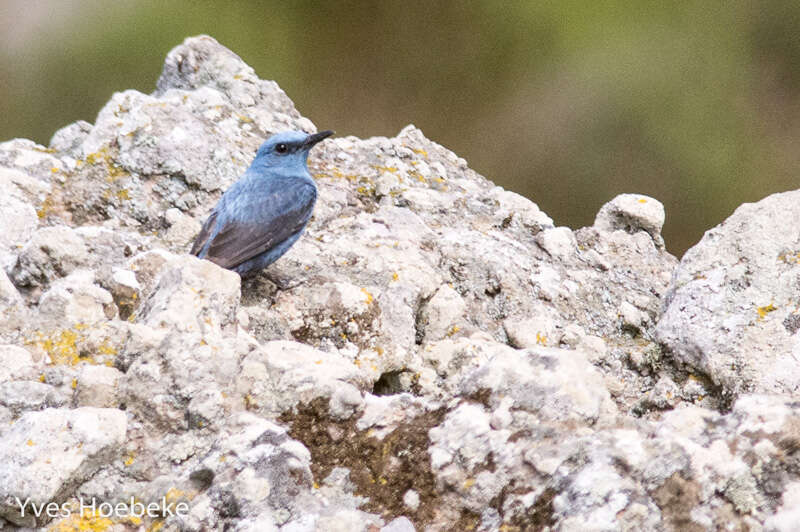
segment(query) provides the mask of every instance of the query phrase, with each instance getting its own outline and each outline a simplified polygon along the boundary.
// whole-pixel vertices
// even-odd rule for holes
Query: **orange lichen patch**
[[[445,334],[449,337],[453,336],[455,334],[460,331],[460,327],[456,325],[455,325]]]
[[[538,332],[537,331],[536,338],[536,342],[538,345],[545,346],[547,345],[547,337]]]
[[[55,201],[51,195],[47,195],[43,201],[39,209],[36,211],[38,218],[43,219],[52,211],[55,205]]]
[[[35,442],[31,439],[28,439],[26,443],[27,446],[35,446]]]
[[[40,333],[38,338],[33,342],[47,353],[50,359],[53,364],[65,364],[74,365],[78,363],[80,356],[77,347],[78,333],[73,330],[67,329],[46,337]]]
[[[124,466],[128,467],[133,464],[136,454],[134,451],[130,451],[132,452],[129,452],[126,458],[123,462]]]
[[[323,178],[345,179],[351,182],[359,181],[359,176],[356,174],[346,174],[337,168],[329,169],[329,173],[321,172],[313,174],[313,177],[318,179]]]
[[[140,517],[132,516],[128,516],[128,517],[122,520],[122,522],[127,522],[135,526],[138,526],[142,524],[142,520]]]
[[[26,340],[26,345],[32,345],[41,350],[48,356],[50,365],[76,365],[82,362],[94,364],[108,363],[108,360],[97,360],[94,356],[86,355],[88,339],[82,332],[89,327],[85,324],[79,323],[68,329],[59,330],[48,332],[36,331],[30,339]],[[117,351],[106,338],[97,349],[96,354],[108,357],[115,355]]]
[[[638,201],[638,202],[642,204],[647,203],[647,199],[643,198],[639,198]]]
[[[244,405],[246,410],[253,410],[257,408],[257,405],[253,398],[250,394],[246,394],[243,398]]]
[[[174,487],[170,487],[165,494],[165,499],[168,504],[182,500],[191,500],[195,495],[194,493],[182,491]]]
[[[419,148],[414,148],[405,144],[403,144],[403,146],[409,149],[413,152],[427,159],[428,157],[428,153],[426,150]]]
[[[394,281],[398,281],[399,280],[399,276],[397,272],[394,272],[392,276],[392,280]]]
[[[783,253],[778,256],[778,260],[785,263],[790,264],[800,264],[800,251],[794,252]]]
[[[97,152],[87,155],[85,162],[93,166],[98,165],[104,165],[107,174],[106,179],[107,182],[111,183],[121,178],[130,176],[129,174],[114,162],[110,155],[107,147],[103,147]]]
[[[407,174],[411,177],[414,178],[418,181],[423,183],[427,183],[427,179],[421,174],[420,173],[415,171],[412,171]]]
[[[98,163],[104,160],[105,156],[101,153],[99,152],[95,152],[97,153],[92,153],[88,155],[87,154],[86,161],[87,163],[93,165]]]
[[[397,173],[398,171],[398,167],[373,165],[373,167],[381,172]]]
[[[757,307],[758,319],[763,320],[766,316],[768,314],[778,309],[771,302],[768,306]]]
[[[81,532],[85,531],[98,532],[102,532],[107,530],[114,524],[109,518],[100,516],[99,514],[86,511],[81,515],[72,515],[53,524],[48,529],[49,532]]]
[[[366,297],[365,303],[368,305],[372,303],[374,299],[372,294],[364,288],[361,288],[362,294],[363,292]]]
[[[107,338],[98,346],[98,353],[105,355],[117,355],[117,350],[111,344]]]

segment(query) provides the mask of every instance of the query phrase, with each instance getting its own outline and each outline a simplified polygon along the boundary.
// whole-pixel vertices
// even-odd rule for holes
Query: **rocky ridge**
[[[20,138],[0,144],[0,412],[0,522],[6,527],[64,530],[408,531],[415,530],[793,530],[800,498],[798,380],[800,233],[775,224],[774,212],[793,224],[800,201],[792,191],[740,208],[678,261],[666,251],[660,232],[666,215],[658,200],[637,194],[620,195],[601,208],[592,226],[576,230],[558,226],[532,202],[481,177],[457,156],[409,125],[393,138],[335,137],[316,147],[308,164],[319,186],[319,201],[307,232],[289,253],[252,281],[185,253],[219,195],[245,169],[258,145],[272,132],[288,129],[316,130],[274,82],[261,80],[241,59],[208,36],[190,38],[169,53],[154,94],[115,93],[92,125],[81,121],[56,132],[48,148]],[[92,498],[114,505],[131,501],[186,503],[186,514],[122,518],[74,510]],[[16,500],[67,505],[69,516],[22,515]]]

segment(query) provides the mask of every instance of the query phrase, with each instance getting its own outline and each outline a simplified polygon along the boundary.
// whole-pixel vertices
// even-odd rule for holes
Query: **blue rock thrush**
[[[299,238],[311,217],[317,194],[316,186],[308,171],[307,164],[308,153],[314,145],[331,135],[333,131],[324,131],[314,134],[293,131],[275,134],[261,145],[250,167],[222,196],[204,224],[191,250],[192,254],[211,261],[222,267],[235,271],[244,277],[255,274],[282,256]]]

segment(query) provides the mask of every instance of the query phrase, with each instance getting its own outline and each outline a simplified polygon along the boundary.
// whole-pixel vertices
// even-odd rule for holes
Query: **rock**
[[[208,261],[201,260],[191,256],[182,256],[167,264],[158,278],[158,282],[138,313],[142,324],[163,328],[168,327],[181,332],[209,333],[213,331],[222,332],[226,327],[235,326],[236,312],[240,295],[240,278],[236,273],[223,269]]]
[[[36,211],[32,205],[14,197],[4,195],[0,200],[0,247],[0,268],[9,271],[16,261],[17,254],[24,244],[31,236],[38,225],[39,220]]]
[[[90,123],[81,120],[64,127],[55,132],[50,142],[49,147],[59,153],[74,157],[79,154],[79,148],[93,127]]]
[[[20,347],[12,345],[0,345],[0,382],[16,380],[34,380],[38,378],[42,368],[41,362],[37,363],[29,351]]]
[[[602,206],[590,228],[558,227],[534,202],[496,186],[470,169],[465,161],[409,125],[392,138],[331,138],[312,151],[309,167],[320,193],[307,233],[280,260],[249,280],[185,251],[219,196],[246,167],[265,136],[282,129],[316,130],[274,82],[260,80],[241,59],[208,36],[190,38],[170,52],[153,95],[127,90],[113,95],[92,125],[80,121],[55,133],[50,150],[20,138],[0,144],[0,179],[9,220],[0,227],[0,379],[0,509],[13,525],[44,526],[47,519],[16,515],[15,496],[79,506],[79,501],[185,503],[187,512],[133,521],[73,514],[49,524],[55,529],[272,530],[635,530],[792,529],[800,483],[794,456],[799,436],[793,360],[800,313],[796,307],[797,193],[781,194],[741,208],[678,262],[663,246],[664,207],[652,198],[627,193]],[[774,212],[781,212],[790,228],[775,229]]]
[[[23,303],[22,297],[4,271],[0,270],[0,312],[4,312],[16,306],[22,305]]]
[[[358,387],[367,387],[369,382],[354,364],[343,357],[320,351],[296,342],[276,341],[264,345],[262,349],[252,352],[244,359],[236,384],[236,389],[245,399],[248,408],[273,416],[290,409],[298,403],[309,403],[317,397],[337,397],[339,404],[339,416],[348,417],[361,406],[362,400]]]
[[[602,207],[595,218],[594,227],[600,230],[609,232],[619,230],[631,233],[638,231],[646,231],[660,248],[664,245],[661,232],[665,219],[665,211],[663,205],[653,198],[641,195],[631,194],[620,194]]]
[[[602,382],[601,374],[589,363],[582,351],[539,347],[525,351],[517,351],[504,346],[496,346],[486,362],[473,371],[465,375],[460,386],[461,395],[478,396],[484,393],[488,408],[502,407],[504,398],[513,401],[510,405],[516,411],[535,413],[541,423],[546,420],[563,422],[569,420],[578,421],[591,425],[611,422],[617,414],[617,410]]]
[[[185,247],[192,243],[199,232],[202,226],[201,222],[191,217],[184,214],[177,208],[172,208],[167,210],[164,216],[165,221],[169,228],[164,238],[168,243],[177,248]]]
[[[11,274],[11,279],[18,285],[25,287],[42,287],[59,278],[67,275],[88,262],[88,251],[84,240],[71,228],[65,226],[44,227],[36,232],[20,252],[19,259]]]
[[[394,519],[385,526],[380,529],[380,532],[413,532],[417,531],[409,519],[403,516]]]
[[[800,502],[800,484],[795,482],[787,486],[782,496],[781,504],[776,514],[768,517],[765,521],[764,526],[764,530],[771,532],[791,532],[800,518],[800,509],[798,505]]]
[[[460,327],[457,325],[466,309],[465,303],[459,294],[447,285],[442,285],[422,309],[420,315],[421,319],[417,324],[417,333],[422,335],[421,340],[429,342],[442,339],[457,332]]]
[[[12,381],[10,382],[0,383],[0,403],[9,410],[17,415],[26,410],[39,410],[48,407],[61,407],[67,402],[67,398],[60,394],[53,386],[36,381]]]
[[[415,490],[408,490],[403,497],[403,502],[406,507],[412,511],[416,511],[419,507],[420,500],[419,495]]]
[[[134,272],[137,282],[141,288],[141,293],[137,299],[141,300],[147,297],[155,286],[158,276],[165,265],[173,261],[177,256],[165,250],[157,248],[140,253],[132,257],[126,265],[129,270]],[[128,278],[127,283],[132,283]]]
[[[559,335],[555,320],[546,316],[519,320],[507,319],[504,323],[504,329],[508,338],[510,345],[517,348],[532,348],[538,346],[544,346],[557,344]]]
[[[36,188],[43,190],[48,189],[52,176],[57,175],[66,169],[65,162],[55,156],[46,148],[26,139],[14,139],[0,144],[0,167],[3,167],[4,180],[9,177],[9,173],[17,179],[23,176],[18,183],[25,182],[24,191],[30,194]]]
[[[144,342],[128,342],[120,356],[119,364],[127,371],[120,385],[120,393],[130,410],[141,414],[162,426],[176,430],[186,427],[190,420],[185,409],[189,399],[198,393],[212,391],[222,383],[228,383],[235,378],[239,365],[237,346],[226,341],[236,330],[236,311],[239,300],[239,276],[212,263],[189,256],[181,256],[165,265],[151,294],[136,313],[138,327],[134,331]]]
[[[796,368],[795,358],[800,348],[794,317],[797,310],[796,295],[800,287],[798,275],[800,246],[792,231],[775,222],[774,213],[779,212],[788,219],[800,213],[800,191],[771,195],[756,204],[744,204],[719,226],[706,232],[702,240],[685,254],[675,273],[673,284],[666,299],[666,310],[657,325],[656,334],[678,361],[708,376],[731,399],[745,392],[792,393],[800,383],[800,372]]]
[[[41,297],[39,303],[39,317],[45,328],[50,329],[61,327],[70,327],[75,325],[88,326],[115,317],[117,311],[111,294],[94,283],[94,272],[86,270],[78,270],[61,279],[55,281]]]
[[[16,500],[24,502],[28,500],[37,506],[51,502],[61,503],[75,486],[80,484],[111,460],[117,448],[124,441],[127,423],[125,413],[114,409],[80,408],[75,410],[63,409],[48,409],[38,412],[28,412],[12,425],[3,430],[0,449],[0,516],[19,526],[34,527],[43,523],[46,518],[38,519],[28,510],[24,516]]]
[[[548,228],[537,235],[537,242],[551,257],[559,259],[562,258],[566,259],[575,254],[577,244],[574,235],[568,227]]]
[[[131,270],[116,268],[112,270],[111,279],[106,283],[106,287],[111,293],[118,310],[121,319],[127,319],[134,313],[142,299],[142,287],[137,278],[135,273]]]
[[[78,406],[84,407],[119,408],[118,385],[123,375],[120,371],[112,367],[93,365],[86,365],[81,368],[76,381],[75,401]]]

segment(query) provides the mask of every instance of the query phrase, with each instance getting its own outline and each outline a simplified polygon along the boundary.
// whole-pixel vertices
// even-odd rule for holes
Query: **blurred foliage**
[[[560,225],[590,225],[599,206],[620,192],[636,192],[654,196],[666,205],[667,221],[664,234],[669,250],[679,255],[742,202],[757,200],[772,192],[798,188],[800,109],[800,3],[789,1],[688,1],[432,2],[428,1],[246,2],[75,1],[5,0],[0,5],[0,138],[25,137],[47,144],[54,130],[80,118],[91,121],[113,92],[130,88],[152,92],[165,54],[187,36],[208,33],[240,55],[263,78],[274,79],[319,127],[336,129],[339,135],[393,135],[409,122],[418,125],[430,137],[465,157],[476,170],[503,186],[531,198]]]

